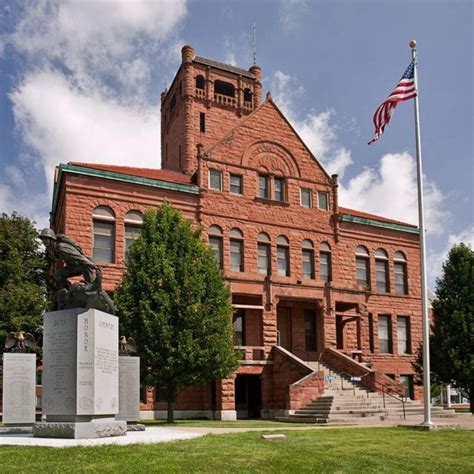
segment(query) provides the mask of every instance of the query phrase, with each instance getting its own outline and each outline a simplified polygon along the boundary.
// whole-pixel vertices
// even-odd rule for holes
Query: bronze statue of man
[[[57,234],[51,229],[42,229],[39,237],[44,244],[50,257],[54,260],[60,260],[64,261],[65,265],[54,273],[54,278],[58,283],[61,288],[69,288],[71,284],[68,280],[68,278],[82,275],[86,283],[91,284],[96,277],[98,270],[98,266],[89,258],[85,256],[81,248],[73,240],[62,234]]]

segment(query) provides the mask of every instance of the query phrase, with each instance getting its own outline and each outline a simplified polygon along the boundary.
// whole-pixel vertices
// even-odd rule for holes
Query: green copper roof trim
[[[177,183],[172,183],[165,181],[155,179],[139,177],[131,175],[109,171],[98,170],[74,165],[61,164],[59,167],[59,173],[53,194],[52,213],[53,215],[55,213],[62,174],[64,172],[70,172],[76,174],[80,174],[95,177],[108,179],[136,184],[192,194],[199,194],[199,187],[194,185],[189,185]]]
[[[341,220],[345,222],[349,222],[357,224],[360,224],[383,228],[416,234],[419,234],[419,229],[415,227],[410,226],[401,224],[379,221],[374,219],[366,218],[355,216],[348,214],[341,214]]]

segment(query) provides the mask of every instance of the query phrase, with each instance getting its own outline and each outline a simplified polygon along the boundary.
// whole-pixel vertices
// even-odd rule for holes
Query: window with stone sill
[[[219,226],[215,225],[211,225],[208,230],[209,245],[213,250],[217,268],[219,269],[223,269],[223,234],[222,230]]]
[[[239,229],[235,228],[230,231],[230,256],[231,272],[244,272],[244,248],[243,233]]]
[[[274,180],[274,200],[277,201],[283,202],[285,199],[285,192],[284,179],[280,177],[275,177]]]
[[[107,206],[99,206],[94,209],[93,214],[93,260],[97,263],[113,263],[115,258],[115,213]]]
[[[209,172],[209,188],[215,190],[222,191],[222,171],[210,169]]]
[[[243,193],[243,179],[242,175],[230,173],[230,192],[234,194],[237,194],[242,195]]]
[[[257,241],[258,239],[257,248],[257,253],[258,273],[265,275],[271,275],[271,246],[270,237],[265,233],[263,232],[258,234]]]
[[[269,178],[267,175],[259,174],[258,179],[258,196],[261,198],[265,199],[269,199]]]
[[[290,265],[289,246],[289,242],[287,237],[283,236],[279,236],[277,239],[277,274],[280,276],[290,276]]]
[[[318,208],[322,210],[329,210],[329,193],[327,192],[318,192]]]
[[[393,353],[392,346],[392,336],[391,319],[390,315],[379,315],[378,320],[378,329],[379,349],[379,353]]]
[[[311,208],[312,206],[312,193],[311,189],[305,188],[300,188],[300,203],[302,207]]]
[[[400,251],[396,251],[394,257],[394,282],[395,290],[396,294],[400,295],[404,295],[408,294],[407,262],[406,258],[404,253]]]
[[[124,229],[125,243],[124,247],[125,253],[125,259],[131,245],[137,240],[141,233],[141,228],[143,224],[143,216],[141,212],[133,210],[126,213],[124,217]]]
[[[369,254],[368,249],[364,246],[358,246],[355,253],[356,259],[356,284],[359,286],[370,287],[370,277]]]
[[[378,248],[375,253],[375,259],[376,281],[377,291],[381,293],[388,293],[390,290],[389,280],[388,261],[388,256],[385,250]]]
[[[410,319],[408,316],[397,316],[397,332],[398,354],[404,355],[405,354],[411,354]]]
[[[314,262],[314,249],[313,242],[308,239],[304,239],[302,245],[302,265],[303,277],[307,279],[315,279]]]
[[[328,282],[332,280],[331,257],[331,248],[327,242],[321,242],[319,251],[320,250],[319,254],[320,262],[320,279],[325,282]]]

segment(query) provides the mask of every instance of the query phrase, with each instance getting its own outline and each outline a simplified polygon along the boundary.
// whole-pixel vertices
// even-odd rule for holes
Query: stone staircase
[[[402,402],[398,399],[386,394],[385,397],[378,393],[367,391],[358,381],[351,381],[351,377],[334,372],[322,362],[309,362],[308,365],[315,371],[323,371],[325,378],[324,391],[323,395],[285,417],[278,417],[277,421],[304,423],[332,423],[339,424],[360,422],[362,418],[371,418],[371,420],[404,420],[404,411]],[[423,406],[420,402],[407,399],[405,403],[405,414],[406,418],[423,415]],[[454,410],[446,410],[441,407],[432,407],[432,416],[446,418],[455,416]]]

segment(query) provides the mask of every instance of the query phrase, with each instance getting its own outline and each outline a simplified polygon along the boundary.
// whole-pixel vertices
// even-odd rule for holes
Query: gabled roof
[[[155,168],[143,168],[113,165],[92,163],[70,162],[67,165],[78,166],[84,168],[106,171],[149,179],[158,180],[174,183],[187,184],[192,185],[191,177],[180,172]]]
[[[273,107],[287,125],[303,146],[309,155],[329,180],[330,176],[305,143],[289,121],[272,99],[271,94],[267,93],[266,100],[257,108],[248,115],[241,118],[236,125],[225,133],[221,138],[204,150],[207,153],[211,152],[223,143],[227,141],[229,137],[233,135],[238,129],[243,127],[246,123],[255,118],[255,116],[267,107]]]
[[[204,65],[213,67],[218,69],[247,77],[255,80],[255,75],[245,69],[223,63],[203,57],[199,56],[194,56],[193,62]]]

